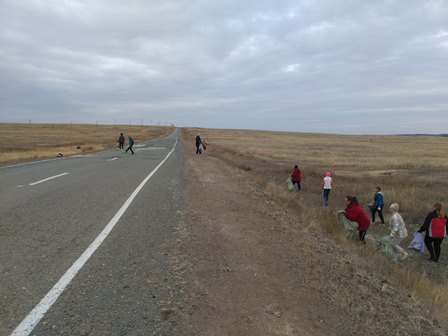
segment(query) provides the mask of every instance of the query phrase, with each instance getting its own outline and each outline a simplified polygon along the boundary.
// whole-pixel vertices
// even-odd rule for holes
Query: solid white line
[[[173,152],[177,144],[177,139],[172,149],[165,158],[140,184],[134,191],[102,231],[98,236],[84,252],[66,272],[46,295],[15,329],[10,336],[28,336],[65,289],[78,272],[84,265],[107,237],[134,199],[147,182],[165,162]]]
[[[68,172],[64,173],[50,177],[39,181],[28,184],[31,186],[36,185],[40,183],[45,182],[49,180],[51,180],[55,178],[63,176],[69,174],[67,173]]]

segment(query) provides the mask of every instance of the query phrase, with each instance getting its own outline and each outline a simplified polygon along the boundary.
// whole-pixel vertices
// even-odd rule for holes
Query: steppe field
[[[367,246],[347,238],[336,218],[336,211],[343,208],[345,195],[355,195],[366,210],[377,185],[382,187],[386,205],[397,201],[410,235],[401,246],[406,247],[435,202],[441,202],[448,211],[448,137],[430,136],[362,136],[218,129],[184,128],[179,134],[187,154],[186,206],[196,210],[187,215],[186,223],[191,223],[190,234],[197,238],[198,244],[191,244],[189,253],[222,254],[216,257],[226,258],[226,266],[212,272],[204,272],[203,288],[189,296],[200,313],[191,317],[213,331],[216,327],[214,318],[230,321],[228,325],[243,324],[243,318],[226,298],[225,286],[236,286],[228,290],[243,298],[247,289],[253,291],[247,298],[247,310],[255,306],[256,300],[271,296],[277,300],[277,306],[267,305],[263,310],[272,316],[270,327],[277,326],[281,319],[297,312],[296,307],[305,304],[288,297],[281,298],[281,288],[274,291],[270,283],[306,293],[310,297],[308,313],[314,312],[312,306],[329,308],[334,316],[318,316],[315,328],[332,328],[332,335],[343,335],[347,329],[354,335],[448,335],[448,242],[444,241],[439,264],[428,262],[429,255],[410,251],[411,257],[399,262],[392,262],[376,248],[376,239],[389,234],[388,225],[376,224],[369,228]],[[120,132],[132,136],[137,142],[165,136],[173,131],[172,127],[69,125],[34,125],[0,124],[0,163],[51,157],[60,152],[66,155],[113,149]],[[240,257],[255,267],[283,267],[264,274],[266,278],[258,284],[256,278],[241,280],[236,259]],[[302,170],[302,192],[287,191],[286,180],[296,163]],[[321,182],[327,170],[335,180],[328,208],[322,205]],[[238,247],[230,251],[224,246],[218,249],[212,243],[206,251],[208,234],[227,239]],[[196,155],[194,141],[197,134],[208,144],[202,155]],[[251,245],[248,255],[243,255],[244,246],[254,242],[249,236],[249,225],[254,225],[253,236],[260,238],[260,245]],[[216,232],[206,229],[199,232],[201,225],[211,225],[211,217],[221,215],[214,221],[223,224]],[[283,325],[283,331],[277,329],[267,334],[299,334],[293,325]],[[246,325],[258,320],[253,315],[243,316]],[[386,224],[390,215],[384,210]],[[247,271],[251,266],[245,265],[241,272]],[[210,310],[202,301],[209,300]],[[226,203],[232,208],[231,212],[225,208]],[[195,262],[208,259],[196,257]],[[238,233],[229,232],[232,226]],[[249,198],[259,203],[256,207]],[[211,293],[214,289],[222,295]],[[204,271],[210,266],[202,265]]]
[[[0,123],[0,163],[41,158],[49,158],[54,157],[61,153],[64,155],[83,154],[98,151],[116,148],[119,135],[122,131],[126,137],[125,146],[127,143],[127,136],[131,136],[137,144],[139,142],[165,136],[172,132],[173,127],[157,126],[108,125],[69,124],[24,124]]]

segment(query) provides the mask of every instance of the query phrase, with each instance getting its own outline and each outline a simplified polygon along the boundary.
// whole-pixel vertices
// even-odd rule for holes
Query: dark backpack
[[[443,218],[437,217],[432,219],[430,224],[429,227],[429,237],[434,238],[444,238],[446,235],[446,218]]]

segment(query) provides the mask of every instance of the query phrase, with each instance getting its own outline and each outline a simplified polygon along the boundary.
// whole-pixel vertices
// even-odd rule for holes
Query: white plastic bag
[[[410,249],[416,250],[417,251],[421,253],[424,253],[425,251],[424,236],[423,238],[422,234],[417,231],[414,234],[413,239],[408,247]]]
[[[293,184],[291,176],[289,176],[286,181],[287,182],[288,190],[290,191],[294,190],[294,184]]]

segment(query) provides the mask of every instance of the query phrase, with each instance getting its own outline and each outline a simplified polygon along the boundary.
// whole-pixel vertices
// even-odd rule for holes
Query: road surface
[[[0,167],[0,335],[125,335],[178,334],[173,316],[185,313],[177,309],[184,298],[177,285],[184,281],[185,273],[177,274],[175,265],[179,262],[173,237],[182,212],[181,192],[185,159],[183,149],[177,142],[178,130],[168,137],[134,145],[135,155],[118,150],[98,153],[91,155],[62,158],[18,165]],[[109,231],[98,238],[106,227]],[[90,245],[90,256],[85,254]],[[60,287],[53,288],[58,282]],[[78,259],[84,254],[83,260]]]

